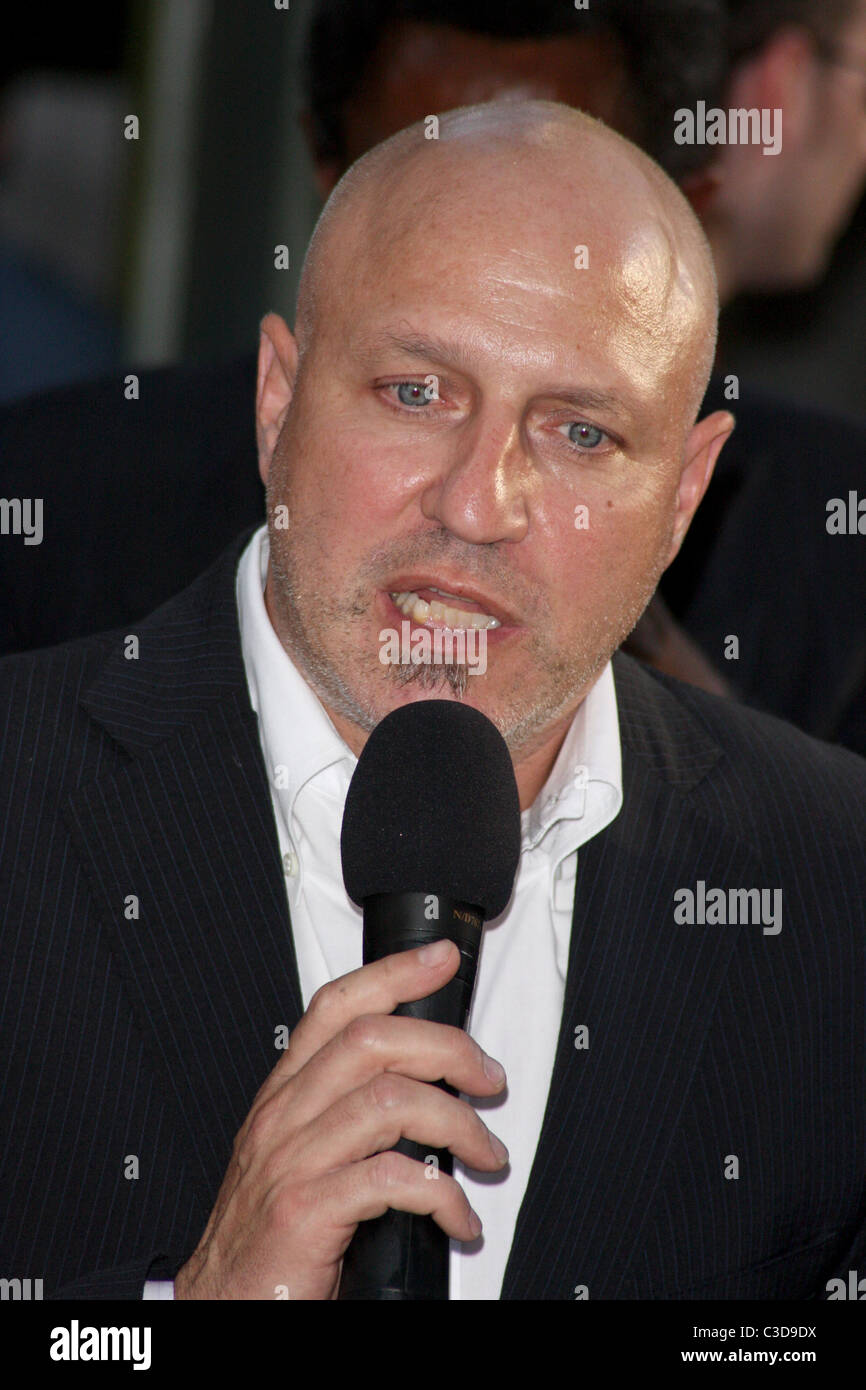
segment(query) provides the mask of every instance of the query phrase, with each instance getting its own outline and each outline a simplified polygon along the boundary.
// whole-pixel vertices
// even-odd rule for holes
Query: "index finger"
[[[391,1014],[399,1004],[424,998],[441,988],[455,973],[460,961],[460,951],[452,941],[444,940],[426,946],[392,954],[354,970],[329,982],[316,991],[297,1027],[292,1032],[288,1047],[263,1084],[256,1098],[257,1103],[264,1100],[302,1068],[312,1056],[341,1032],[354,1018],[371,1013]],[[441,959],[425,954],[435,953],[439,949]]]

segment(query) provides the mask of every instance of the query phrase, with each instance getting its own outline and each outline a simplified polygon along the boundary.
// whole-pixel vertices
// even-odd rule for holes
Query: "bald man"
[[[864,1252],[864,898],[862,886],[866,765],[785,725],[645,670],[617,651],[679,548],[734,419],[723,410],[696,422],[716,343],[716,286],[706,242],[683,196],[646,155],[589,117],[554,103],[517,101],[462,109],[376,146],[339,183],[320,218],[303,271],[295,334],[273,313],[262,321],[255,426],[268,515],[191,588],[134,630],[3,661],[2,872],[15,857],[8,954],[9,1176],[0,1247],[9,1276],[39,1269],[53,1296],[203,1299],[336,1299],[343,1256],[359,1224],[391,1208],[430,1215],[450,1238],[450,1298],[822,1298]],[[486,928],[469,1032],[391,1015],[396,1006],[440,989],[459,964],[453,945],[361,966],[361,919],[339,878],[339,836],[346,788],[369,733],[395,707],[431,697],[465,701],[495,721],[512,756],[523,815],[520,865],[508,909]],[[454,1154],[454,1174],[438,1177],[392,1148],[401,1136]],[[483,663],[435,650],[444,628],[484,651]],[[434,655],[412,662],[393,635],[427,640]]]
[[[686,531],[734,418],[721,411],[694,425],[714,357],[716,306],[712,260],[687,201],[649,158],[592,119],[522,102],[483,106],[441,119],[438,140],[427,141],[418,126],[386,142],[355,165],[323,213],[311,245],[299,294],[297,343],[277,314],[263,320],[257,417],[260,470],[267,487],[270,551],[266,603],[273,628],[354,754],[389,708],[428,693],[379,660],[378,632],[417,612],[394,596],[437,588],[462,615],[482,614],[499,625],[486,631],[491,664],[484,679],[469,683],[463,697],[497,721],[511,746],[526,809],[538,794],[580,701],[641,614]],[[376,247],[373,273],[352,273]],[[436,399],[425,399],[428,376],[436,381]]]

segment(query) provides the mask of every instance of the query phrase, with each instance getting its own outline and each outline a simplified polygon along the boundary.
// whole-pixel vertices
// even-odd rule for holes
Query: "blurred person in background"
[[[760,146],[746,143],[721,145],[716,150],[717,182],[695,203],[713,251],[722,301],[750,290],[776,291],[813,285],[825,273],[836,241],[848,223],[866,181],[866,0],[728,0],[730,69],[723,105],[733,108],[781,110],[783,138],[778,156],[765,156]]]

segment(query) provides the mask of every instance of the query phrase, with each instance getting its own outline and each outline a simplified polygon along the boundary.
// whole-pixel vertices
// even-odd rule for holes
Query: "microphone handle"
[[[447,937],[460,948],[461,962],[454,976],[444,987],[424,999],[400,1004],[393,1013],[466,1028],[481,942],[483,915],[478,907],[453,901],[439,894],[397,893],[373,895],[364,900],[363,957],[364,964]],[[382,1216],[360,1223],[343,1259],[338,1299],[346,1301],[369,1300],[448,1301],[450,1238],[430,1216],[388,1209]],[[447,1149],[439,1150],[401,1138],[394,1149],[424,1164],[428,1180],[437,1181],[439,1172],[452,1174],[452,1156]],[[443,1081],[434,1083],[453,1096],[455,1088]]]

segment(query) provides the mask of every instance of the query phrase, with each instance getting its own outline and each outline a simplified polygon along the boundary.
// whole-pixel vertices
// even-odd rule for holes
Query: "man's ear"
[[[698,422],[689,433],[684,452],[684,463],[677,491],[677,502],[671,546],[665,565],[670,565],[677,554],[696,510],[705,493],[722,447],[734,429],[736,418],[728,411],[716,411]]]
[[[298,349],[296,341],[284,320],[276,313],[268,313],[261,322],[258,360],[256,402],[256,431],[260,476],[266,485],[272,456],[293,394],[298,364]]]

